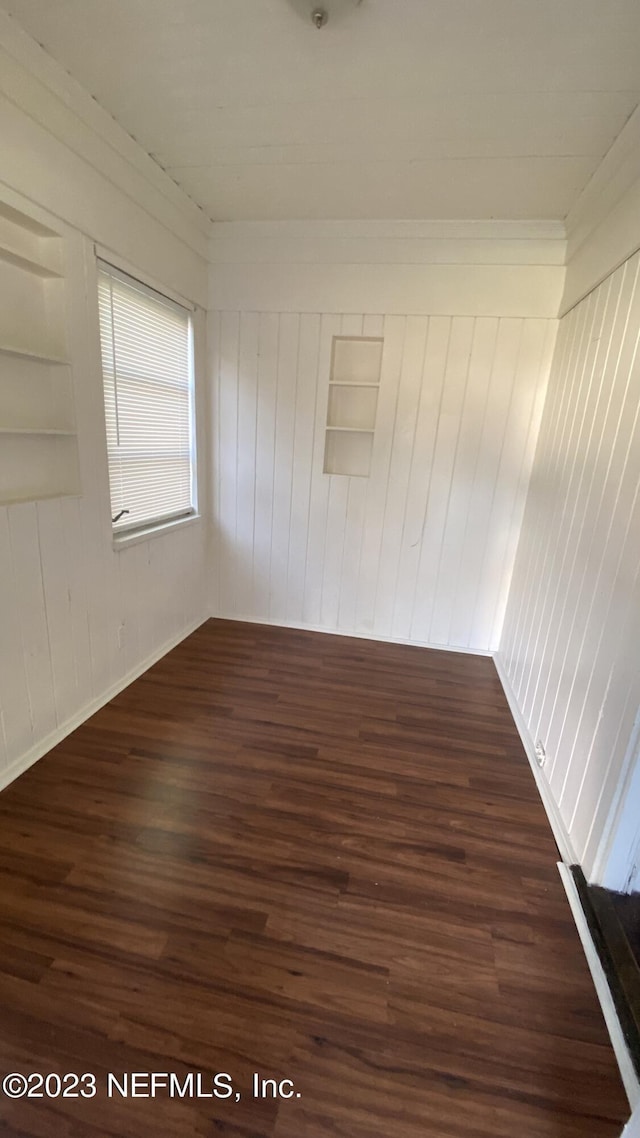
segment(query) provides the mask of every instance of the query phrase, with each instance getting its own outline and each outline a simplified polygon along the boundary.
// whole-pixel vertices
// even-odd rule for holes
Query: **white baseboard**
[[[622,1134],[621,1138],[640,1138],[640,1106],[634,1111],[633,1115],[627,1124]]]
[[[147,657],[142,662],[102,693],[83,706],[80,710],[57,727],[2,771],[0,771],[0,791],[12,782],[101,708],[191,634],[207,620],[208,615],[188,626]]]
[[[482,650],[448,645],[436,644],[408,638],[396,638],[344,629],[330,628],[320,625],[287,621],[277,621],[260,617],[224,613],[213,611],[210,614],[211,619],[216,619],[290,629],[323,633],[331,635],[399,645],[404,645],[441,651],[488,657],[492,657],[492,652],[488,650]]]
[[[494,653],[493,660],[522,743],[535,779],[537,787],[557,845],[563,860],[566,864],[579,864],[570,837],[548,783],[536,760],[534,741],[531,736],[508,678],[502,666],[499,656]]]
[[[570,871],[565,864],[559,863],[558,868],[581,941],[618,1064],[627,1096],[632,1110],[640,1104],[640,1086],[618,1017],[609,986],[582,907],[576,886]]]
[[[508,678],[497,653],[494,657],[494,663],[532,771],[550,825],[563,861],[557,864],[581,941],[620,1071],[621,1076],[632,1110],[640,1101],[640,1087],[615,1008],[608,982],[595,947],[569,866],[580,864],[550,788],[536,761],[535,746]]]

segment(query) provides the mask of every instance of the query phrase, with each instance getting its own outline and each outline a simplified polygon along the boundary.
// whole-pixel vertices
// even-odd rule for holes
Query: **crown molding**
[[[568,214],[566,220],[569,259],[575,256],[581,246],[611,213],[624,196],[640,177],[640,105],[631,115],[596,169]]]
[[[567,272],[561,314],[566,313],[640,248],[640,108],[636,108],[567,217]]]

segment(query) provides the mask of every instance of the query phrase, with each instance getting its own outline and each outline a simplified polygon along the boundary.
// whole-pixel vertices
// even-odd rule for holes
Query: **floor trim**
[[[591,934],[570,869],[564,863],[558,863],[558,868],[581,941],[616,1057],[627,1096],[632,1110],[640,1105],[640,1086],[618,1017],[607,979]]]
[[[636,1076],[640,1081],[640,968],[619,918],[611,893],[601,887],[588,885],[581,868],[576,865],[571,867],[571,872],[592,939],[604,971],[630,1055],[634,1064]]]
[[[534,741],[531,736],[510,683],[498,654],[493,654],[493,661],[528,760],[559,851],[563,861],[567,865],[578,864],[579,860],[572,845],[570,837],[548,783],[536,761]]]
[[[0,791],[10,784],[100,709],[209,619],[206,616],[189,625],[151,654],[102,693],[93,699],[14,761],[4,770],[0,772]]]
[[[510,683],[498,654],[494,654],[493,660],[539,792],[550,825],[562,859],[558,864],[558,868],[587,961],[618,1065],[625,1090],[632,1110],[640,1104],[640,1086],[614,1003],[613,997],[592,936],[569,866],[579,864],[570,837],[549,786],[536,761],[535,746]]]
[[[640,1138],[640,1107],[633,1114],[633,1115],[625,1127],[623,1132],[620,1138]]]
[[[493,651],[448,645],[437,644],[411,639],[396,638],[340,628],[328,628],[324,626],[309,623],[276,621],[262,617],[228,614],[213,611],[209,614],[211,619],[225,620],[241,624],[254,624],[277,628],[284,628],[294,630],[324,633],[330,635],[360,639],[371,642],[378,642],[455,653],[485,657],[493,657]]]

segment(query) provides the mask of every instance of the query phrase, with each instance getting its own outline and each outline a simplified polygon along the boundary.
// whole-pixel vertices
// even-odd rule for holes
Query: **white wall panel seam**
[[[610,393],[614,393],[616,386],[616,380],[624,348],[627,342],[627,332],[634,299],[637,290],[638,270],[639,260],[636,265],[636,272],[624,319],[623,330],[620,342],[620,348],[610,385]],[[605,486],[609,480],[609,475],[623,418],[624,403],[621,405],[616,424],[612,447],[607,459],[607,467],[604,480]],[[615,514],[613,510],[609,515],[606,538],[602,546],[602,554],[599,561],[595,580],[599,581],[604,561],[608,551],[607,544]],[[575,740],[571,751],[559,793],[560,802],[564,798],[567,781],[573,762]],[[584,628],[585,632],[589,626],[594,602],[597,596],[597,590],[593,589]],[[601,515],[603,501],[602,497],[596,507],[596,519]],[[596,662],[595,658],[592,662],[592,673]],[[573,691],[573,684],[569,694],[569,702]],[[634,353],[637,349],[637,334]],[[626,388],[630,382],[627,377]],[[628,376],[632,375],[630,369]],[[584,632],[582,643],[584,645]]]
[[[503,609],[516,535],[505,532],[518,519],[532,455],[526,452],[545,377],[535,374],[551,322],[515,319],[384,316],[384,324],[372,314],[261,313],[258,347],[252,315],[222,315],[224,404],[219,414],[222,455],[215,511],[214,572],[224,583],[218,610],[226,615],[413,640],[446,642],[452,647],[487,651]],[[383,370],[371,476],[359,479],[322,473],[331,341],[334,334],[364,334],[384,336]],[[471,550],[481,570],[466,580],[458,564],[476,530],[469,527],[478,507],[488,517]],[[253,600],[244,597],[244,575],[253,563]],[[244,510],[250,511],[255,500],[255,517],[243,526]],[[478,543],[493,542],[490,558]],[[241,547],[233,537],[237,524]]]

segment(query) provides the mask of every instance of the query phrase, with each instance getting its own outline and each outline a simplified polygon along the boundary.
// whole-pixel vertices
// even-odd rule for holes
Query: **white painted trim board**
[[[429,643],[417,640],[397,638],[348,630],[341,628],[330,628],[309,623],[286,622],[280,622],[265,618],[239,615],[235,613],[229,615],[219,612],[211,611],[209,619],[219,619],[241,624],[246,623],[271,627],[321,633],[376,642],[387,643],[419,648],[486,657],[492,657],[491,651],[471,648]]]
[[[627,1124],[622,1134],[621,1138],[640,1138],[640,1106],[634,1112],[632,1117]]]
[[[627,1096],[632,1110],[640,1103],[640,1087],[615,1008],[609,985],[594,944],[573,878],[568,865],[579,864],[569,835],[543,773],[536,763],[534,742],[529,732],[498,654],[494,654],[494,664],[531,768],[550,825],[563,860],[558,863],[558,868],[592,977],[596,992],[611,1041]]]
[[[494,652],[493,661],[528,760],[561,857],[566,864],[578,864],[579,860],[573,847],[570,836],[551,791],[542,771],[536,762],[535,745],[521,712],[516,698],[498,654]]]
[[[592,938],[574,881],[568,866],[563,863],[558,863],[559,872],[582,944],[618,1064],[627,1096],[632,1110],[640,1105],[640,1087],[615,1008],[609,985]]]

